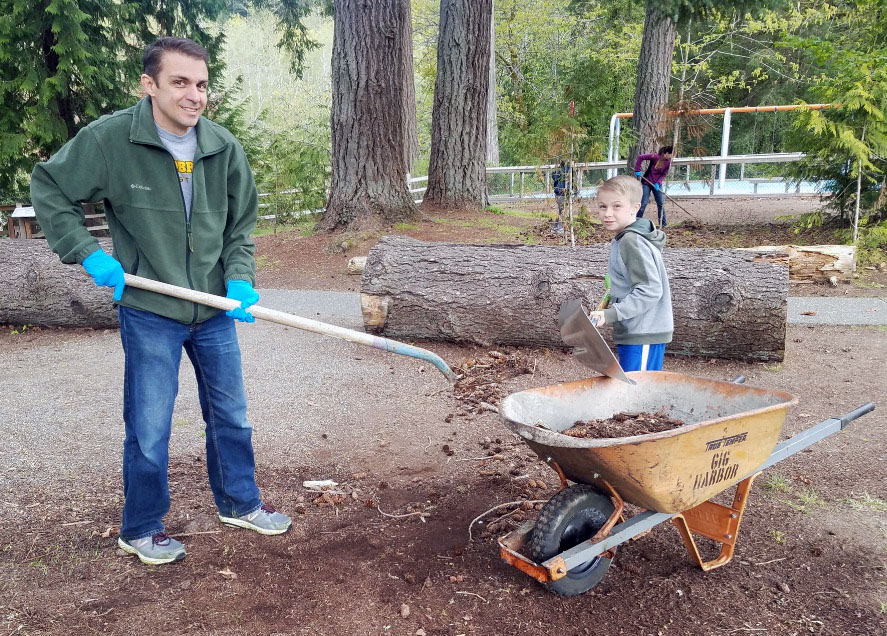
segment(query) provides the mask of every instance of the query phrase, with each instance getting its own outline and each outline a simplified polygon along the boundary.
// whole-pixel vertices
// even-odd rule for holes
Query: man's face
[[[636,220],[636,214],[641,202],[630,202],[629,197],[612,190],[599,190],[596,198],[599,217],[606,229],[618,233]]]
[[[175,51],[167,51],[162,56],[160,66],[156,79],[146,74],[141,75],[141,83],[146,93],[151,96],[153,114],[156,124],[166,131],[179,135],[185,134],[188,129],[196,125],[206,106],[207,100],[208,70],[204,61]]]

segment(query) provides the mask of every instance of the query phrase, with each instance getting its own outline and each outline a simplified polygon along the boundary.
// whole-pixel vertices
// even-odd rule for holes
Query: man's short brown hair
[[[157,80],[161,65],[163,54],[172,51],[181,53],[189,57],[203,60],[209,67],[209,56],[207,50],[202,46],[187,38],[169,37],[162,37],[157,40],[147,47],[143,56],[143,73]]]

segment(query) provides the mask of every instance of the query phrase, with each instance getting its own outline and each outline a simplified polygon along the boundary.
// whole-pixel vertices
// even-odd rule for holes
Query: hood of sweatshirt
[[[645,238],[662,252],[666,242],[666,235],[662,230],[654,228],[653,223],[648,219],[642,218],[638,219],[618,233],[615,238],[617,240],[622,238],[626,233],[631,232],[638,234]]]

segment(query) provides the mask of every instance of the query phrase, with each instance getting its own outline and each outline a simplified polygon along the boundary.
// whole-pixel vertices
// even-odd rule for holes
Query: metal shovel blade
[[[563,304],[559,313],[559,323],[563,341],[574,348],[573,354],[580,362],[606,376],[634,385],[635,381],[626,376],[617,359],[597,329],[584,310],[580,299],[573,299]]]

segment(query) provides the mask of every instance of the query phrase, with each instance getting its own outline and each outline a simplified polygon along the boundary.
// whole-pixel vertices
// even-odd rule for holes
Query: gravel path
[[[378,452],[378,446],[366,448],[341,445],[342,426],[369,419],[383,423],[374,433],[380,440],[404,418],[425,419],[430,411],[447,412],[447,381],[430,363],[264,321],[238,325],[249,408],[257,457],[265,464],[307,465],[352,462],[355,457]],[[91,472],[101,465],[119,475],[123,435],[122,398],[123,355],[117,330],[90,332],[54,332],[32,345],[3,354],[4,362],[0,369],[0,413],[5,433],[0,449],[0,490],[13,481],[27,480],[29,484],[43,485]],[[347,293],[262,290],[262,305],[350,328],[362,327],[358,294]],[[170,456],[203,454],[205,439],[193,371],[187,356],[183,355]],[[429,444],[426,438],[415,441],[415,448],[398,450],[406,455]]]
[[[439,422],[451,407],[444,379],[429,363],[259,320],[253,325],[239,325],[251,420],[254,426],[257,457],[266,465],[353,465],[377,456],[387,436],[396,431],[407,418],[414,422]],[[121,394],[123,359],[117,330],[100,332],[58,331],[22,349],[5,352],[0,374],[0,414],[6,431],[0,449],[0,487],[20,481],[43,485],[92,473],[119,474],[123,434]],[[788,298],[788,324],[811,325],[887,325],[887,298],[833,298]],[[358,293],[262,289],[262,305],[360,331],[362,327]],[[179,397],[175,411],[171,456],[203,454],[203,429],[192,368],[183,355]],[[349,444],[349,432],[340,426],[372,421],[378,430],[359,432],[360,443]],[[410,454],[421,455],[429,435],[397,449],[397,456],[405,462]]]

